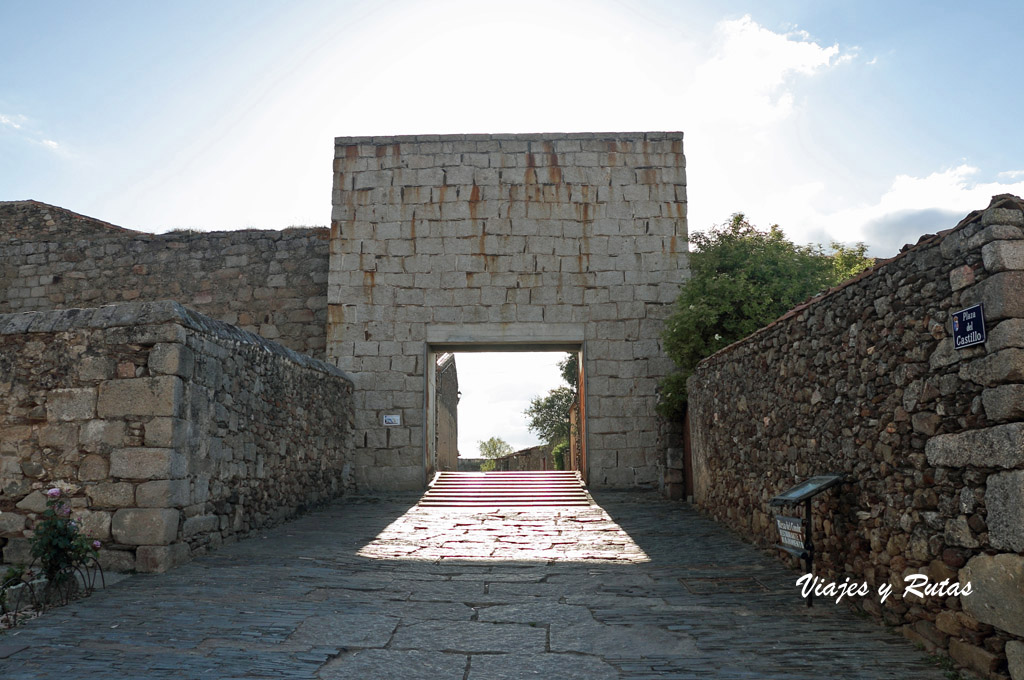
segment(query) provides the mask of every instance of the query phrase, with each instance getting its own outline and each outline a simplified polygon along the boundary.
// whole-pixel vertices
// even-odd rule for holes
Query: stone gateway
[[[336,143],[328,289],[327,357],[355,379],[356,448],[354,454],[357,486],[376,489],[421,489],[431,471],[433,372],[436,354],[447,351],[557,349],[581,354],[589,483],[598,487],[659,486],[665,452],[659,449],[656,382],[673,368],[660,343],[662,325],[687,275],[686,178],[681,132],[654,133],[473,135],[337,138]],[[383,414],[401,414],[401,427],[382,427]]]

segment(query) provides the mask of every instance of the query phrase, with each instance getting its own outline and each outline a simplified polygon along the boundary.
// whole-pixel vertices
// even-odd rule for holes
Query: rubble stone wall
[[[318,228],[216,232],[180,231],[157,235],[132,231],[35,201],[0,202],[0,313],[90,307],[129,301],[153,301],[173,299],[197,311],[315,357],[323,359],[326,333],[327,305],[328,229]]]
[[[543,444],[514,452],[495,459],[495,470],[502,471],[541,471],[554,469],[551,453],[553,448],[550,444]]]
[[[657,445],[656,384],[673,366],[661,348],[660,331],[687,274],[686,179],[681,132],[652,133],[475,135],[337,138],[331,239],[327,355],[356,379],[357,481],[362,488],[423,488],[426,430],[423,407],[428,349],[454,342],[525,346],[563,339],[582,346],[586,379],[589,483],[598,487],[659,487],[665,458]],[[382,427],[383,415],[400,415],[401,427]]]
[[[688,385],[696,503],[703,511],[763,546],[779,542],[769,499],[808,476],[836,471],[848,475],[844,485],[821,494],[813,505],[815,573],[828,579],[867,581],[873,595],[851,599],[928,648],[941,648],[986,677],[1006,669],[1006,656],[1024,659],[1024,202],[1016,197],[998,196],[987,210],[972,213],[953,230],[929,237],[858,278],[788,313],[776,322],[702,362]],[[963,349],[953,348],[951,313],[982,302],[989,340],[984,344]],[[924,573],[933,583],[972,583],[972,595],[918,598],[904,591],[905,576]],[[881,604],[876,588],[888,582],[895,594]]]
[[[101,564],[117,570],[162,571],[202,551],[279,522],[312,506],[339,496],[351,487],[352,383],[339,369],[170,302],[123,304],[98,308],[0,315],[0,541],[5,562],[28,561],[28,539],[45,506],[45,490],[57,484],[66,491],[86,534],[102,541]]]

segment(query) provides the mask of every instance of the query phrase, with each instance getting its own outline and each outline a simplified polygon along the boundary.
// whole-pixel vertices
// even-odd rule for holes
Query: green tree
[[[570,430],[570,409],[575,400],[578,389],[578,353],[568,353],[557,365],[562,378],[567,386],[561,386],[549,391],[547,396],[533,398],[524,413],[529,419],[528,428],[543,441],[554,446],[563,441],[568,441]]]
[[[483,458],[488,458],[481,465],[481,471],[493,471],[496,467],[495,459],[514,452],[512,446],[499,437],[492,437],[487,440],[477,442],[479,452]]]
[[[525,412],[529,419],[528,428],[542,440],[552,445],[569,438],[570,424],[569,414],[570,408],[575,400],[575,391],[568,387],[562,386],[550,391],[546,397],[534,397]]]
[[[578,354],[574,352],[567,354],[563,360],[557,363],[561,377],[565,382],[574,392],[578,391]]]
[[[794,306],[872,264],[864,255],[866,246],[859,244],[851,248],[832,242],[833,255],[828,254],[818,245],[797,246],[787,239],[776,224],[765,233],[748,222],[742,213],[735,213],[728,223],[690,236],[695,249],[690,258],[692,278],[682,289],[673,314],[667,319],[663,337],[666,352],[680,370],[661,381],[659,412],[669,418],[681,418],[686,402],[686,381],[700,360],[770,323]]]
[[[482,457],[491,459],[501,457],[514,452],[512,446],[499,437],[492,437],[487,440],[477,442],[479,452]]]
[[[866,245],[862,242],[850,247],[832,240],[830,247],[832,251],[829,256],[832,262],[833,270],[831,284],[835,285],[853,277],[868,268],[874,265],[875,260],[866,256]]]

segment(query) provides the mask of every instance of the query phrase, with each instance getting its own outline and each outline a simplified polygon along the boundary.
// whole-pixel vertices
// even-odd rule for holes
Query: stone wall
[[[455,355],[449,353],[438,358],[436,365],[435,435],[436,441],[434,471],[456,471],[458,467],[458,405],[460,398],[457,367]]]
[[[327,307],[328,230],[324,229],[249,230],[226,232],[174,232],[158,235],[136,232],[34,201],[0,202],[0,313],[90,307],[127,301],[153,301],[174,299],[206,315],[271,339],[299,352],[322,358],[325,342]]]
[[[31,200],[25,201],[0,201],[0,244],[16,241],[26,242],[37,241],[57,241],[67,238],[80,238],[112,236],[120,235],[129,236],[138,234],[130,230],[58,207]]]
[[[502,457],[495,459],[495,471],[541,471],[554,469],[551,455],[552,446],[548,444],[540,445],[520,450]]]
[[[44,490],[58,484],[65,489],[86,533],[102,541],[101,563],[116,570],[161,571],[201,551],[275,523],[344,493],[351,486],[352,382],[336,368],[170,302],[124,304],[99,308],[0,315],[0,542],[5,562],[25,560],[34,524],[45,506]]]
[[[854,601],[926,647],[946,649],[957,662],[991,678],[1006,669],[1006,658],[1024,660],[1024,274],[1024,201],[999,195],[987,210],[973,213],[954,229],[927,238],[858,278],[790,312],[776,322],[702,362],[688,386],[696,503],[703,511],[763,546],[778,542],[769,499],[807,476],[837,471],[847,474],[847,483],[818,497],[814,509],[815,573],[828,579],[867,581],[873,594]],[[982,301],[989,339],[984,345],[957,350],[952,344],[951,313]],[[974,592],[966,596],[901,597],[906,575],[926,574],[932,581],[971,582]],[[876,588],[887,582],[896,592],[881,605]]]
[[[432,352],[470,346],[578,351],[582,346],[586,379],[589,483],[601,487],[659,486],[664,454],[657,446],[656,384],[673,367],[659,343],[662,326],[687,274],[686,184],[681,132],[518,135],[474,135],[338,138],[336,144],[329,289],[328,356],[356,379],[357,473],[360,486],[371,488],[424,488],[424,451],[431,425],[424,416],[425,364]],[[402,427],[381,427],[383,414],[401,415]]]

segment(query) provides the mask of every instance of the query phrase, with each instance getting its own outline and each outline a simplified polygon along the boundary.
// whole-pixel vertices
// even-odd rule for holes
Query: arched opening
[[[547,363],[552,364],[560,358],[575,357],[579,375],[574,386],[564,387],[561,394],[566,395],[571,390],[573,421],[566,429],[568,448],[561,455],[559,469],[579,472],[585,482],[587,476],[586,453],[586,392],[584,342],[480,342],[464,341],[431,343],[427,345],[425,365],[432,368],[426,371],[424,407],[424,469],[428,483],[437,472],[458,470],[457,454],[465,458],[476,457],[476,441],[486,439],[483,432],[500,433],[509,431],[509,427],[501,428],[502,416],[520,420],[518,436],[511,436],[516,454],[500,463],[498,470],[552,470],[556,468],[549,449],[533,451],[527,449],[538,448],[536,438],[526,434],[526,419],[521,407],[528,403],[528,399],[519,399],[522,403],[513,408],[519,413],[509,414],[493,413],[494,427],[489,423],[480,428],[481,412],[463,400],[464,389],[453,399],[453,384],[462,385],[466,371],[459,369],[460,383],[452,381],[452,373],[461,356],[464,364],[474,364],[473,373],[476,377],[492,363],[500,362],[503,354],[515,353],[533,358],[540,354],[549,355]],[[548,371],[548,381],[553,388],[559,382],[557,370]],[[456,429],[462,432],[457,445],[452,432]],[[458,405],[458,417],[451,413],[453,402]],[[537,366],[536,362],[519,363],[520,366]],[[464,417],[467,411],[474,420],[467,423]],[[520,446],[529,440],[533,447]]]

